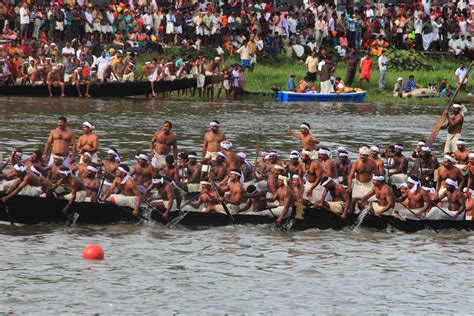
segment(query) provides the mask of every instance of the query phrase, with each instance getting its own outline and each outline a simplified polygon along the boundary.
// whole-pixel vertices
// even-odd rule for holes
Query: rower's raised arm
[[[297,138],[300,139],[302,138],[302,135],[292,130],[290,125],[288,125],[288,130],[291,134],[292,135]]]

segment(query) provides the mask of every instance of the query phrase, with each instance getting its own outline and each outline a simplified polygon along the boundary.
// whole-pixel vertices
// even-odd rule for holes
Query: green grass
[[[423,87],[427,87],[429,82],[436,82],[438,88],[444,76],[448,78],[448,82],[454,88],[456,88],[454,71],[459,67],[459,62],[452,59],[446,59],[441,56],[436,59],[425,57],[430,64],[434,66],[434,70],[398,71],[394,69],[388,69],[385,82],[386,90],[381,92],[378,88],[379,73],[376,56],[371,58],[374,62],[371,74],[372,78],[368,90],[364,81],[363,89],[368,91],[366,102],[371,103],[396,104],[432,104],[434,105],[443,104],[447,101],[443,98],[422,99],[408,98],[396,98],[392,96],[393,87],[398,77],[402,77],[405,81],[412,73],[415,77],[415,82]],[[306,68],[303,60],[293,58],[289,58],[282,54],[275,57],[260,57],[256,66],[253,72],[245,71],[245,90],[249,92],[272,94],[271,86],[278,85],[284,90],[291,73],[295,73],[297,82],[306,75]],[[166,54],[146,54],[140,55],[137,59],[137,69],[140,69],[144,62],[153,58],[169,58],[172,56],[179,58],[184,50],[181,48],[169,48]],[[344,62],[338,62],[336,69],[336,77],[340,77],[345,81],[346,73],[346,66]],[[210,59],[215,56],[215,50],[211,48],[205,48],[201,53],[205,56]],[[240,62],[238,56],[226,57],[225,64],[230,65]],[[470,72],[469,77],[468,91],[474,92],[474,81]],[[466,100],[467,93],[459,93],[458,100]],[[353,86],[358,88],[358,72]],[[190,57],[195,57],[198,52],[192,52]],[[183,97],[173,96],[173,98],[179,99]]]

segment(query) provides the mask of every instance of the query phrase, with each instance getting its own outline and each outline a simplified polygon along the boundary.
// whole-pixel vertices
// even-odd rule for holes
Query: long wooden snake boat
[[[5,205],[0,203],[0,221],[31,225],[43,223],[66,223],[68,216],[61,211],[68,202],[62,199],[21,196],[15,196]],[[150,221],[166,224],[158,210],[143,209],[143,214],[140,219],[132,215],[132,209],[107,203],[74,202],[70,210],[79,214],[76,224],[93,225],[104,225],[118,223],[138,223],[144,218]],[[424,229],[441,230],[449,229],[470,231],[474,231],[474,221],[460,220],[404,220],[391,216],[376,217],[369,214],[362,222],[362,226],[375,229],[382,230],[392,227],[398,230],[411,233]],[[171,214],[170,222],[181,216],[178,224],[187,227],[214,227],[241,224],[263,225],[275,223],[275,219],[265,215],[243,214],[233,215],[234,222],[226,214],[216,213],[207,213],[192,211],[183,216],[183,213],[176,211]],[[305,208],[297,211],[295,216],[286,225],[290,230],[327,229],[339,230],[353,226],[357,219],[358,215],[352,213],[345,221],[337,215],[323,209]]]

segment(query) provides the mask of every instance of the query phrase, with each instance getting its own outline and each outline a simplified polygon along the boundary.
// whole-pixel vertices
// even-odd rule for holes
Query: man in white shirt
[[[20,35],[21,39],[26,40],[27,38],[28,33],[28,29],[30,22],[30,20],[28,6],[27,2],[25,1],[22,5],[19,11],[20,17]]]
[[[455,71],[456,81],[458,86],[461,86],[461,90],[464,91],[465,91],[468,81],[466,74],[467,74],[467,70],[464,65],[464,63],[460,63],[460,64],[459,68]]]
[[[66,44],[64,48],[63,46],[62,53],[63,59],[67,59],[65,58],[69,55],[75,55],[75,49],[72,47],[70,42],[66,42]]]
[[[315,82],[317,78],[318,64],[318,58],[316,53],[313,49],[310,56],[308,56],[305,62],[307,69],[306,80],[309,82]]]
[[[388,60],[386,56],[386,50],[382,50],[382,54],[381,55],[378,59],[378,63],[380,75],[379,78],[379,90],[383,91],[385,88],[385,81],[387,69]]]
[[[111,58],[106,56],[106,52],[102,50],[101,55],[96,61],[97,67],[97,77],[100,82],[104,81],[103,80],[104,75],[108,66],[110,63]]]

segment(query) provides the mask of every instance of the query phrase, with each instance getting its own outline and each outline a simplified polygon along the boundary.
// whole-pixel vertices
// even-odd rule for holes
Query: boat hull
[[[366,91],[355,92],[351,93],[332,93],[328,94],[316,93],[298,93],[285,91],[281,91],[277,93],[276,100],[282,102],[332,102],[353,103],[357,103],[364,102],[366,94]]]

